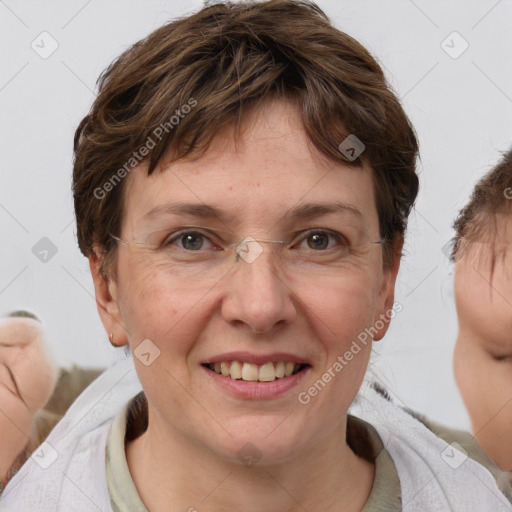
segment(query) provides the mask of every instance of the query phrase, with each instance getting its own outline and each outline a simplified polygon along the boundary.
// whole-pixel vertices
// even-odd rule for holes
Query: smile
[[[204,364],[205,367],[219,375],[235,380],[269,382],[295,375],[310,365],[284,361],[268,362],[261,365],[248,362],[238,361],[220,361],[213,363]]]

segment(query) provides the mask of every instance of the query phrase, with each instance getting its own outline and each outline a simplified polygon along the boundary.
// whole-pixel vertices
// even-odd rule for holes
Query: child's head
[[[32,423],[37,411],[45,405],[54,389],[57,377],[56,367],[46,345],[43,327],[35,316],[25,311],[17,311],[0,320],[0,402],[1,406],[0,423],[0,482],[11,477],[15,468],[16,470],[26,458],[25,453],[26,448],[31,446]]]
[[[36,316],[25,311],[17,311],[10,314],[5,318],[0,319],[0,364],[7,369],[7,375],[2,374],[10,384],[18,397],[22,402],[28,413],[33,414],[45,405],[54,388],[57,376],[57,369],[46,343],[44,329],[41,323]]]
[[[512,151],[509,151],[493,169],[478,182],[467,205],[463,208],[454,224],[456,232],[455,243],[452,256],[455,262],[455,297],[458,317],[459,331],[454,357],[454,366],[456,379],[471,418],[473,431],[477,439],[488,453],[503,469],[512,470],[512,247]]]

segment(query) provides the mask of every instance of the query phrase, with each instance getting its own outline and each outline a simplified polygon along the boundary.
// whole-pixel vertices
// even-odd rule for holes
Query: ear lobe
[[[109,335],[112,333],[111,339],[115,341],[115,346],[122,346],[127,344],[128,340],[118,301],[118,288],[116,280],[110,275],[105,275],[101,270],[101,264],[103,255],[99,249],[95,246],[92,253],[89,257],[89,264],[94,285],[97,308],[104,327]]]
[[[393,249],[393,261],[391,267],[383,272],[382,283],[378,299],[378,306],[376,310],[380,317],[374,319],[374,328],[376,332],[374,337],[374,341],[378,341],[383,338],[388,329],[390,321],[392,317],[390,312],[394,310],[394,292],[396,279],[399,269],[403,244],[403,235],[395,243]]]

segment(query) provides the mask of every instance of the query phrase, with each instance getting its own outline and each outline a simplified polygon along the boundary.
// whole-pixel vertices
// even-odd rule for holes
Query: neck
[[[168,428],[161,429],[155,422],[149,421],[148,428],[144,434],[128,444],[126,449],[128,465],[139,494],[146,507],[153,512],[168,511],[171,502],[174,510],[199,510],[206,509],[212,512],[231,510],[283,512],[342,510],[349,512],[361,511],[370,493],[374,477],[374,465],[354,454],[346,444],[346,418],[339,428],[317,445],[297,453],[285,463],[245,466],[238,462],[220,457],[207,448]]]

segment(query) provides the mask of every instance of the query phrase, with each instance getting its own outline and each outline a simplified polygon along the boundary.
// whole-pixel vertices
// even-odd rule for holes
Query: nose
[[[271,331],[275,326],[290,323],[296,318],[297,312],[293,297],[293,292],[273,261],[271,248],[262,243],[263,251],[254,261],[250,259],[238,258],[225,280],[226,292],[222,304],[222,317],[229,323],[248,325],[254,333],[266,333]]]

